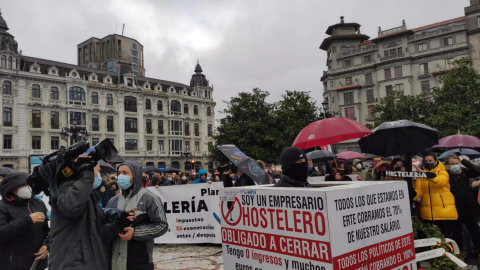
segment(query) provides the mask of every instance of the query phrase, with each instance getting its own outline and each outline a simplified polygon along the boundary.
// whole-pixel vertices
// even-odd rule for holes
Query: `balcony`
[[[51,104],[61,104],[61,100],[57,99],[50,99],[49,102]]]
[[[5,157],[22,157],[27,156],[25,151],[23,150],[7,149],[3,149],[1,150],[0,151],[0,156]]]
[[[30,102],[35,103],[42,103],[43,101],[43,99],[41,98],[37,98],[31,97],[30,100]]]

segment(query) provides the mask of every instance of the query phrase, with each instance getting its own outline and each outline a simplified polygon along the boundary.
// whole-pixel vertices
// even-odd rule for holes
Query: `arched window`
[[[5,55],[4,54],[1,58],[1,66],[2,68],[6,68],[7,66],[7,59]]]
[[[74,86],[75,87],[71,87],[69,91],[69,100],[72,101],[77,101],[84,102],[86,99],[85,95],[85,91],[84,89],[80,87]]]
[[[205,90],[205,95],[203,96],[207,98],[208,96],[208,90]]]
[[[12,69],[13,68],[12,65],[13,61],[12,57],[9,57],[8,60],[8,69]]]
[[[36,84],[33,84],[32,87],[32,98],[41,98],[41,94],[40,85]]]
[[[137,99],[135,97],[127,96],[129,97],[125,97],[124,105],[125,109],[125,111],[133,112],[137,112]]]
[[[188,104],[184,104],[184,114],[189,114],[189,108]]]
[[[11,95],[12,93],[11,86],[11,82],[9,81],[4,81],[3,84],[3,94],[6,95]]]
[[[146,111],[147,110],[151,110],[151,100],[150,99],[146,99],[145,104]]]
[[[96,92],[92,92],[91,99],[92,104],[99,104],[98,95],[98,93]]]
[[[50,92],[50,99],[55,100],[59,100],[59,91],[57,87],[53,87],[52,85]]]
[[[211,116],[211,107],[207,107],[207,116]]]
[[[175,168],[180,169],[180,163],[177,161],[173,161],[171,164],[172,167]]]
[[[163,111],[163,102],[160,100],[158,100],[157,103],[157,111]]]
[[[106,105],[109,106],[113,106],[113,98],[112,94],[107,94],[106,97]]]
[[[181,113],[181,105],[179,101],[175,100],[171,101],[171,112],[180,113]]]
[[[198,106],[196,105],[194,105],[194,110],[193,108],[194,114],[194,115],[198,115]]]

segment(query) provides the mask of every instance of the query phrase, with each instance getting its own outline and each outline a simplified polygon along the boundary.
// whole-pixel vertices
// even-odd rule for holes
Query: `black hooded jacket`
[[[311,185],[307,182],[309,181],[299,181],[288,176],[284,174],[281,174],[280,180],[273,186],[276,187],[311,187]]]
[[[43,201],[34,198],[27,200],[19,199],[12,195],[11,191],[18,186],[26,184],[26,179],[27,175],[23,173],[12,173],[5,178],[0,186],[2,198],[0,202],[0,268],[5,270],[22,269],[29,269],[35,258],[34,254],[39,250],[44,243],[49,231],[47,220],[41,223],[33,223],[30,214],[36,212],[41,212],[46,215],[47,209]],[[47,266],[47,258],[39,262],[36,269],[45,269]]]
[[[462,172],[459,174],[454,174],[448,171],[449,175],[450,192],[454,195],[455,201],[455,205],[460,219],[461,218],[478,218],[480,215],[480,208],[477,202],[477,196],[471,188],[470,185],[470,178],[474,178],[480,175],[480,168],[476,166],[470,162],[466,160],[462,160],[461,163],[463,165],[468,169],[462,169]]]

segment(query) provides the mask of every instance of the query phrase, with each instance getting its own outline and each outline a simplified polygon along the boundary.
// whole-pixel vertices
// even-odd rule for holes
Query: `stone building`
[[[432,88],[439,86],[439,76],[450,69],[452,61],[464,57],[471,57],[476,68],[480,71],[480,6],[477,0],[471,0],[470,6],[465,8],[465,16],[410,29],[404,20],[397,28],[383,30],[379,27],[377,37],[373,38],[361,33],[359,23],[347,23],[342,16],[340,23],[330,26],[325,33],[329,36],[322,43],[319,48],[327,52],[327,69],[321,78],[324,90],[324,102],[329,112],[338,113],[344,117],[352,118],[363,124],[373,124],[375,117],[372,113],[374,106],[379,100],[394,92],[401,92],[407,95],[417,95],[421,93],[430,92]]]
[[[8,31],[7,25],[0,13],[0,83],[3,87],[0,102],[2,112],[0,116],[0,165],[12,167],[16,170],[27,171],[30,156],[42,156],[50,153],[69,141],[64,129],[74,126],[88,132],[88,139],[93,145],[105,138],[111,139],[124,158],[139,160],[143,165],[163,167],[176,167],[182,170],[190,169],[194,164],[196,168],[212,168],[213,164],[209,163],[208,146],[213,143],[214,115],[215,103],[212,98],[213,89],[206,78],[199,63],[197,63],[189,85],[144,76],[143,57],[143,46],[133,39],[112,34],[101,40],[93,38],[78,45],[78,65],[31,57],[23,55],[13,37]],[[114,44],[123,46],[121,50],[114,48],[105,56],[96,50],[112,39]],[[133,55],[134,48],[138,51],[137,70],[132,70],[133,60],[124,55]],[[115,66],[119,69],[114,70],[109,66],[108,61],[116,61]]]

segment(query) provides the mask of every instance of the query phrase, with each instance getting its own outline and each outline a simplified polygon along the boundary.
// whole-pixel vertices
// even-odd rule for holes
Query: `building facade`
[[[471,0],[471,5],[465,8],[465,16],[416,28],[409,29],[404,20],[399,27],[386,30],[378,29],[378,36],[372,39],[360,32],[360,25],[356,23],[346,23],[342,16],[340,23],[330,26],[325,33],[330,36],[324,40],[319,48],[327,52],[327,69],[321,78],[324,90],[324,101],[330,112],[339,112],[341,116],[354,119],[365,125],[374,123],[375,115],[371,112],[379,100],[395,92],[399,92],[409,95],[416,95],[430,92],[432,88],[439,86],[439,76],[452,68],[452,61],[464,57],[470,57],[478,71],[480,71],[480,6],[477,0]]]
[[[176,167],[182,170],[193,168],[210,168],[214,165],[209,162],[208,147],[213,144],[214,114],[215,103],[212,98],[213,89],[206,78],[199,63],[197,63],[189,85],[169,81],[146,77],[139,71],[143,70],[143,53],[138,73],[131,70],[109,70],[104,66],[104,62],[114,58],[103,58],[95,54],[87,62],[82,56],[91,57],[90,48],[88,55],[83,52],[85,46],[79,46],[79,65],[75,65],[37,58],[25,56],[18,49],[18,45],[8,30],[7,24],[0,14],[0,85],[2,85],[0,124],[1,135],[0,146],[0,166],[8,166],[20,171],[27,171],[29,156],[48,154],[69,142],[62,129],[74,126],[87,130],[89,134],[88,140],[93,145],[106,138],[111,139],[124,158],[139,160],[143,165],[163,167]],[[143,51],[143,47],[138,42],[137,49]]]

